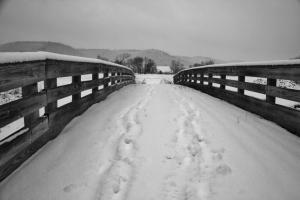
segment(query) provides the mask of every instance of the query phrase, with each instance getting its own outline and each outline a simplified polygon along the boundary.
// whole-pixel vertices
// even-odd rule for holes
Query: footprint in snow
[[[213,159],[214,161],[218,161],[222,160],[223,156],[222,153],[217,152],[213,154]]]
[[[216,169],[217,174],[223,175],[227,175],[232,173],[232,170],[228,165],[224,164],[223,165],[219,165]]]
[[[76,188],[76,185],[74,184],[70,184],[66,186],[63,188],[63,191],[68,193],[72,191],[72,190]]]
[[[124,140],[125,144],[129,144],[133,141],[129,138],[125,138]]]

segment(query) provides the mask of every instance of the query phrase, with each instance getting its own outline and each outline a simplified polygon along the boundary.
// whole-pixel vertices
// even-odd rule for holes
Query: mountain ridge
[[[97,58],[98,55],[105,58],[109,59],[110,61],[114,61],[116,57],[122,54],[126,53],[130,54],[130,58],[137,57],[147,57],[155,61],[156,65],[170,65],[172,60],[179,60],[183,65],[187,67],[195,63],[199,63],[207,61],[212,60],[217,63],[221,63],[225,61],[223,61],[208,57],[202,56],[194,56],[192,57],[188,56],[184,56],[172,55],[164,51],[157,49],[146,49],[142,50],[136,49],[120,49],[90,48],[92,49],[84,48],[75,48],[69,45],[57,42],[45,41],[14,41],[16,42],[11,42],[0,45],[0,52],[18,52],[33,51],[31,52],[40,51],[45,51],[64,54],[68,55],[81,56],[92,58]]]

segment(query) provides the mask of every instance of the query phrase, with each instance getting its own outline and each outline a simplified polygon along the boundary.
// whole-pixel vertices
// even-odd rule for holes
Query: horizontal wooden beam
[[[37,110],[42,107],[47,105],[47,98],[45,93],[40,93],[35,95],[34,95],[17,100],[3,105],[0,105],[0,128],[14,121],[31,113]]]
[[[75,94],[79,92],[97,87],[100,85],[103,85],[105,81],[104,79],[96,79],[98,80],[94,80],[82,82],[81,81],[80,85],[76,85],[72,84],[66,85],[51,89],[47,90],[47,98],[48,103],[52,102],[65,97]]]
[[[133,72],[130,70],[125,68],[113,66],[103,65],[105,64],[91,63],[83,63],[77,62],[63,61],[51,60],[47,60],[46,63],[46,79],[61,77],[71,76],[75,76],[87,74],[91,74],[109,72],[115,72],[113,73],[122,72],[120,73],[126,72],[130,75],[133,75]]]
[[[293,101],[300,102],[300,90],[296,90],[284,88],[277,87],[271,86],[267,86],[266,89],[266,94],[272,96],[281,98]]]
[[[202,73],[207,74],[211,73],[214,75],[218,75],[239,76],[262,77],[266,78],[290,80],[299,81],[300,81],[300,65],[280,65],[276,66],[260,65],[262,66],[256,65],[258,66],[232,66],[206,67],[193,69],[193,68],[189,69],[180,73],[191,73],[189,72],[198,73]]]
[[[261,84],[252,83],[246,82],[241,82],[234,80],[223,79],[213,78],[205,78],[207,77],[202,78],[198,77],[197,80],[201,80],[222,85],[224,85],[234,87],[241,89],[255,92],[268,95],[285,99],[293,101],[300,102],[300,91],[291,89],[277,87],[273,86],[269,86]]]
[[[12,89],[25,86],[28,85],[41,81],[45,79],[45,62],[43,61],[37,61],[35,62],[26,62],[22,63],[6,64],[1,64],[0,67],[0,92],[3,92]]]

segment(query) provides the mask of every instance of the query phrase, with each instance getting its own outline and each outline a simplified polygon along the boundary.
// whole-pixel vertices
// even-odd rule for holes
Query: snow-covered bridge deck
[[[274,123],[268,121],[228,103],[187,87],[167,83],[165,76],[159,76],[157,80],[152,78],[143,82],[162,84],[142,84],[130,85],[110,95],[106,100],[94,105],[80,116],[72,120],[58,137],[47,144],[25,163],[13,174],[2,182],[0,188],[0,200],[27,200],[32,199],[37,200],[99,199],[103,200],[118,199],[138,200],[145,199],[182,199],[273,199],[300,199],[300,139]]]

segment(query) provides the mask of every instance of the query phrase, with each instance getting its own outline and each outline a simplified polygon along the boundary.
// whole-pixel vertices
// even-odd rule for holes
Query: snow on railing
[[[99,59],[75,56],[59,54],[55,53],[39,51],[40,52],[1,52],[0,55],[0,64],[6,63],[16,63],[20,62],[37,61],[48,60],[46,59],[52,60],[56,60],[67,61],[93,63],[104,64],[110,66],[114,66],[124,68],[131,70],[131,69],[125,66],[121,65],[111,62]]]
[[[257,114],[280,125],[296,135],[300,136],[300,84],[300,59],[294,60],[267,61],[259,62],[253,62],[231,63],[211,65],[192,68],[183,70],[174,75],[174,83],[191,87],[216,97],[227,101],[249,111]]]
[[[43,52],[15,52],[13,53],[0,53],[0,94],[4,94],[13,91],[10,95],[17,93],[19,97],[9,101],[0,102],[0,181],[2,180],[19,166],[25,160],[47,142],[57,136],[66,125],[75,117],[79,115],[92,105],[104,99],[108,95],[114,91],[128,84],[133,83],[135,78],[132,70],[127,67],[113,63],[101,60]],[[13,130],[15,126],[19,130]]]

